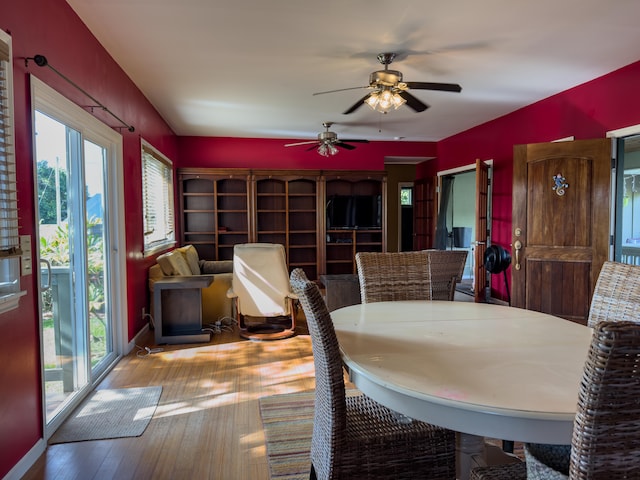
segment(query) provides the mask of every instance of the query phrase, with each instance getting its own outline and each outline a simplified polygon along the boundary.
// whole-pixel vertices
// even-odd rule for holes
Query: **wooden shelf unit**
[[[325,172],[324,178],[325,200],[334,195],[354,196],[363,195],[381,195],[381,228],[342,228],[336,229],[326,228],[325,243],[325,269],[322,274],[334,275],[339,274],[353,274],[357,272],[355,261],[355,256],[357,252],[365,251],[382,252],[386,251],[386,175],[382,172],[356,172],[349,174],[330,172]]]
[[[307,171],[300,175],[276,171],[255,171],[253,176],[254,192],[254,214],[252,217],[255,222],[254,228],[257,242],[279,243],[285,246],[289,269],[302,268],[309,278],[316,279],[320,272],[320,236],[318,222],[318,212],[323,211],[318,192],[318,182],[319,172]]]
[[[369,172],[266,170],[202,168],[183,168],[178,171],[180,200],[181,244],[193,244],[203,260],[229,260],[233,258],[233,246],[238,243],[257,242],[279,243],[285,246],[289,268],[302,268],[310,279],[317,279],[324,274],[355,274],[355,254],[359,251],[386,251],[386,174],[382,172]],[[380,228],[327,229],[326,216],[326,203],[329,195],[380,195],[382,200],[382,224]]]
[[[250,230],[249,211],[250,176],[248,170],[183,169],[178,172],[180,193],[180,217],[182,222],[181,243],[194,245],[201,259],[212,260],[231,260],[233,256],[233,246],[238,243],[248,243],[253,237]]]

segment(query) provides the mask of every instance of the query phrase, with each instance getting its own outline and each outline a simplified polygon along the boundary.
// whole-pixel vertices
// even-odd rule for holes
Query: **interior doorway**
[[[475,169],[441,176],[439,209],[436,233],[436,248],[450,250],[467,250],[468,254],[463,277],[463,283],[471,284],[473,280],[473,267],[474,245],[472,241],[475,237],[475,190],[476,174]]]
[[[490,243],[491,217],[491,174],[492,160],[482,161],[478,160],[474,164],[438,172],[437,218],[435,227],[435,238],[433,244],[435,248],[443,249],[466,250],[468,253],[462,281],[457,287],[460,292],[474,296],[476,302],[489,301],[491,289],[490,283],[491,279],[483,267],[483,258],[485,250]]]
[[[414,225],[414,187],[413,182],[402,182],[398,184],[399,198],[399,207],[398,218],[399,226],[398,231],[399,237],[398,241],[399,251],[413,251]]]

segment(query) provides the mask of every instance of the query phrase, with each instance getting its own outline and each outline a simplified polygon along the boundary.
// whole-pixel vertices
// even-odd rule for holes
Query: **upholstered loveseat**
[[[200,260],[197,250],[191,244],[156,257],[156,263],[149,270],[149,277],[148,281],[151,301],[150,311],[153,317],[153,310],[154,286],[155,282],[166,277],[172,276],[209,275],[214,277],[210,286],[202,290],[202,324],[214,323],[224,317],[232,317],[232,300],[227,297],[227,292],[232,284],[233,272],[233,261],[220,261]]]

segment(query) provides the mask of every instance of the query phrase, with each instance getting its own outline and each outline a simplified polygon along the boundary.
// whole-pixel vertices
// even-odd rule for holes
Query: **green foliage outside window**
[[[38,205],[40,218],[42,224],[53,225],[66,220],[67,204],[67,176],[65,170],[51,167],[46,160],[42,160],[37,163],[38,175]],[[58,206],[58,192],[59,192],[60,205]],[[58,220],[58,207],[61,218]],[[58,178],[56,180],[56,173]]]
[[[401,205],[404,206],[409,206],[413,205],[412,198],[413,189],[411,188],[401,188],[400,193]]]

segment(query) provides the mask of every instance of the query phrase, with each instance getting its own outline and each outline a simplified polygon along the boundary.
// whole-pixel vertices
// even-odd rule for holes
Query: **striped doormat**
[[[271,480],[308,480],[310,471],[310,452],[313,424],[314,392],[303,392],[263,397],[259,399],[260,411],[266,439],[267,451]]]

